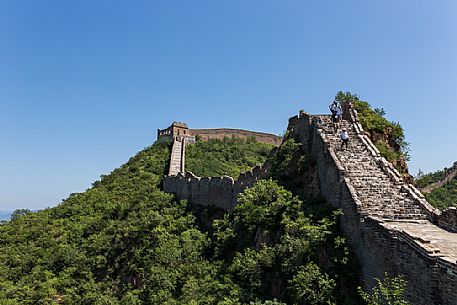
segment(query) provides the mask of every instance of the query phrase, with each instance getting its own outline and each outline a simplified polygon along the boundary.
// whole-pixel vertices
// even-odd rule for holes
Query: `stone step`
[[[171,156],[170,160],[169,175],[174,175],[178,174],[181,170],[181,165],[182,159],[181,161],[182,155],[182,142],[174,140],[173,142]]]
[[[398,185],[391,178],[378,164],[365,145],[355,133],[351,123],[344,121],[341,126],[347,129],[350,137],[348,149],[340,150],[341,142],[339,138],[339,134],[334,132],[333,126],[329,117],[321,117],[322,123],[319,128],[321,129],[325,139],[335,153],[345,170],[345,177],[349,178],[350,183],[354,188],[364,208],[368,213],[381,218],[385,217],[395,219],[425,219],[426,217],[422,211],[421,207],[417,206],[416,202]]]

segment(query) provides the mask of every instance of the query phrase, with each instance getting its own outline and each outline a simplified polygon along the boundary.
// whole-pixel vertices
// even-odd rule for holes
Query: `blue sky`
[[[166,128],[172,120],[186,121],[191,127],[231,127],[278,133],[285,131],[288,118],[302,108],[311,113],[323,113],[338,90],[355,92],[376,107],[384,107],[388,119],[401,122],[411,145],[410,169],[414,174],[420,168],[427,172],[448,166],[457,160],[457,140],[455,124],[457,111],[457,4],[456,0],[360,0],[272,1],[268,0],[130,1],[46,1],[0,0],[0,210],[23,208],[37,209],[57,204],[71,193],[84,191],[95,180],[122,164],[137,152],[155,141],[157,128]]]

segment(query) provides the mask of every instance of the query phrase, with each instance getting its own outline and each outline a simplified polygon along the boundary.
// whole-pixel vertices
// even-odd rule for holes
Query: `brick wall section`
[[[431,184],[421,189],[421,192],[424,193],[429,193],[440,187],[444,186],[445,184],[449,182],[457,176],[457,162],[456,162],[451,169],[444,179],[441,180]]]
[[[437,218],[440,212],[428,203],[423,195],[411,184],[405,183],[401,175],[394,166],[383,157],[381,155],[379,151],[371,141],[368,135],[364,131],[359,121],[357,111],[352,108],[350,102],[346,107],[349,118],[349,122],[351,122],[356,135],[361,141],[366,149],[374,160],[378,163],[379,167],[390,179],[393,184],[397,185],[401,185],[402,189],[409,199],[411,199],[415,205],[421,209],[427,219],[435,223],[437,222]]]
[[[248,172],[240,174],[237,180],[231,177],[198,177],[188,171],[184,176],[181,172],[178,175],[165,177],[163,184],[164,191],[175,195],[178,200],[186,199],[192,204],[202,205],[206,206],[213,205],[228,211],[232,210],[236,203],[237,195],[252,185],[258,180],[267,177],[270,169],[270,164],[266,163],[262,166],[258,166]]]
[[[175,175],[183,171],[184,166],[185,154],[185,146],[184,139],[180,139],[178,140],[174,140],[172,144],[172,147],[170,156],[169,171],[168,175]]]
[[[333,207],[342,209],[343,213],[339,221],[342,231],[359,262],[361,269],[361,282],[365,289],[369,289],[375,285],[375,278],[382,279],[385,272],[391,275],[403,275],[407,281],[406,297],[413,305],[457,305],[457,235],[453,235],[457,227],[457,209],[451,209],[441,212],[430,206],[420,192],[402,180],[400,174],[379,153],[358,123],[357,114],[348,106],[345,116],[349,121],[345,124],[351,128],[352,153],[360,154],[360,169],[348,168],[348,164],[342,164],[340,160],[343,156],[337,150],[334,137],[329,131],[325,132],[326,116],[312,116],[301,111],[300,115],[289,119],[288,137],[299,137],[301,142],[314,158],[317,164],[320,194]],[[236,196],[259,179],[268,175],[269,164],[242,175],[236,181],[230,177],[201,178],[190,174],[165,177],[164,190],[176,194],[177,199],[187,199],[191,203],[204,205],[213,204],[226,210],[232,210],[236,202]],[[364,173],[364,162],[369,162],[372,173]],[[367,179],[368,188],[358,179]],[[372,178],[381,179],[379,184],[374,183]],[[372,193],[380,195],[378,202]],[[384,189],[385,193],[377,193],[379,189]],[[395,198],[387,198],[396,192]]]
[[[232,138],[232,137],[245,139],[248,138],[255,138],[258,142],[271,144],[278,147],[282,141],[281,137],[273,134],[239,129],[222,128],[208,129],[189,129],[186,123],[178,122],[173,122],[171,126],[165,129],[157,129],[157,139],[175,140],[184,137],[188,138],[188,140],[194,140],[196,135],[200,136],[201,140],[206,141],[210,139],[224,139],[225,137]]]
[[[448,231],[457,232],[457,208],[455,207],[451,207],[447,209],[441,212],[441,213],[438,217],[438,225],[448,230]]]
[[[447,209],[443,211],[435,208],[427,202],[424,195],[411,184],[406,183],[402,181],[402,177],[392,164],[387,161],[386,159],[381,156],[379,151],[364,132],[358,118],[356,110],[352,108],[349,103],[347,108],[349,119],[353,123],[354,129],[366,147],[374,158],[378,159],[378,163],[383,171],[387,173],[394,183],[401,184],[404,191],[408,194],[427,216],[428,220],[448,231],[457,232],[457,209],[453,207]]]
[[[219,128],[221,129],[189,129],[189,133],[193,136],[200,136],[203,141],[207,141],[209,139],[223,139],[226,137],[230,138],[234,137],[239,138],[255,138],[258,142],[271,144],[275,146],[280,146],[282,139],[278,136],[273,134],[237,129]]]
[[[415,305],[457,304],[457,263],[454,256],[450,255],[457,246],[457,236],[454,244],[449,244],[452,249],[435,249],[436,244],[420,236],[420,229],[426,226],[443,231],[427,220],[437,223],[446,216],[446,223],[455,222],[455,211],[445,212],[441,215],[427,203],[421,194],[410,185],[404,184],[390,164],[383,161],[369,139],[358,137],[356,141],[368,150],[373,158],[378,158],[379,171],[386,173],[391,178],[392,188],[400,191],[410,204],[414,204],[422,212],[417,214],[418,220],[414,219],[415,215],[405,215],[406,220],[401,220],[401,214],[391,214],[387,211],[375,211],[367,204],[363,187],[353,187],[353,181],[346,168],[347,164],[342,165],[335,151],[335,147],[319,127],[322,122],[322,116],[311,116],[302,112],[300,116],[289,119],[289,136],[299,136],[304,146],[308,148],[317,163],[321,195],[334,207],[342,209],[343,213],[339,222],[351,248],[358,259],[361,267],[361,280],[365,289],[370,289],[375,283],[375,278],[383,278],[384,271],[392,275],[402,274],[408,282],[406,297]],[[419,232],[417,237],[411,234],[416,228]],[[354,125],[354,130],[360,127]],[[406,209],[404,213],[409,213]]]

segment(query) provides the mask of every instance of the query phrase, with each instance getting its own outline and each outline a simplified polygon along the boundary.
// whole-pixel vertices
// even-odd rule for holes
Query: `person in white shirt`
[[[338,120],[339,121],[341,120],[343,115],[343,111],[341,105],[338,105],[336,108],[336,109],[335,113]]]
[[[343,146],[345,146],[347,151],[348,147],[349,136],[347,130],[344,128],[343,127],[341,134],[340,132],[341,146],[341,151],[343,148]]]
[[[338,105],[337,101],[333,101],[331,105],[329,105],[329,108],[333,116],[334,115],[336,114],[336,110],[338,106]]]

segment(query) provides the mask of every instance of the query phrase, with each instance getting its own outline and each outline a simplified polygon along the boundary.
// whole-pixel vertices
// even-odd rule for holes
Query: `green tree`
[[[400,172],[406,171],[404,160],[408,161],[410,159],[409,150],[409,143],[406,143],[404,131],[399,122],[392,122],[385,118],[385,110],[382,108],[377,108],[373,109],[369,103],[360,99],[358,95],[347,92],[344,93],[341,91],[336,94],[335,99],[340,102],[343,103],[351,102],[358,114],[360,123],[365,131],[369,133],[374,144],[379,150],[382,156],[395,165]]]
[[[400,276],[395,277],[391,277],[385,272],[383,280],[376,279],[377,284],[370,292],[366,292],[359,286],[359,293],[368,305],[409,305],[410,303],[404,299],[404,293],[406,286],[406,281]]]
[[[317,265],[312,262],[305,266],[302,266],[297,274],[289,281],[291,285],[290,290],[295,304],[312,305],[332,305],[336,304],[333,294],[336,284],[334,280],[330,278],[327,274],[322,274],[322,273]]]
[[[238,138],[226,138],[222,140],[216,139],[211,139],[208,141],[198,141],[194,144],[186,147],[186,170],[191,172],[198,176],[204,177],[207,176],[229,176],[237,178],[241,172],[245,172],[250,170],[255,166],[263,164],[267,159],[274,145],[258,142],[253,138],[242,139]]]

